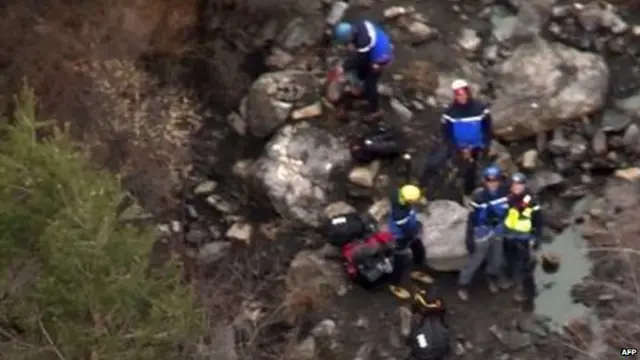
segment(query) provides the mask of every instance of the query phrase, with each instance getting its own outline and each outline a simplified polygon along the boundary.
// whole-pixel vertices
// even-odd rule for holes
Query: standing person
[[[422,225],[417,216],[414,206],[422,200],[422,192],[416,185],[404,185],[394,192],[390,198],[391,208],[388,221],[388,227],[394,238],[396,246],[396,255],[394,261],[394,269],[390,279],[391,283],[389,287],[390,291],[397,297],[401,299],[408,299],[412,296],[409,291],[401,286],[402,281],[407,268],[407,264],[402,254],[406,249],[410,249],[412,256],[414,265],[419,266],[425,265],[426,257],[426,252],[420,237],[422,228]],[[432,280],[428,275],[420,271],[411,271],[410,276],[413,280],[429,284]]]
[[[351,23],[347,22],[342,22],[337,25],[334,30],[335,39],[342,43],[348,44],[350,49],[353,53],[347,60],[344,65],[344,71],[354,71],[359,79],[362,83],[362,89],[355,94],[362,92],[370,107],[369,119],[380,118],[383,114],[380,104],[377,86],[383,69],[389,65],[393,58],[393,47],[390,38],[384,30],[379,26],[368,20],[360,20]]]
[[[536,262],[535,251],[539,250],[543,223],[539,204],[527,189],[525,176],[521,173],[514,173],[511,178],[510,190],[508,196],[508,210],[503,224],[504,230],[505,252],[508,267],[511,271],[511,275],[516,284],[515,300],[519,302],[532,301],[535,296],[536,288],[534,273]]]
[[[509,189],[502,183],[502,174],[499,168],[495,166],[490,166],[483,171],[483,187],[475,191],[470,204],[471,208],[467,224],[466,245],[470,256],[467,262],[460,272],[458,284],[459,285],[458,294],[459,298],[464,301],[468,301],[468,287],[475,275],[486,260],[486,270],[490,292],[494,293],[498,292],[500,287],[506,287],[506,283],[501,285],[500,281],[504,282],[503,270],[504,264],[503,242],[501,236],[497,232],[496,227],[500,226],[504,220],[507,211],[508,203],[507,194]]]
[[[469,85],[466,80],[458,79],[452,82],[451,89],[454,94],[454,101],[443,113],[441,121],[443,138],[449,148],[455,151],[459,160],[463,178],[463,194],[466,199],[475,190],[477,165],[480,156],[488,152],[492,138],[492,120],[489,110],[486,105],[474,99]]]

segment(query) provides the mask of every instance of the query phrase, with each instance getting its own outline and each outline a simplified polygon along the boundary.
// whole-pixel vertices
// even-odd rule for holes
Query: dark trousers
[[[476,179],[477,176],[478,162],[481,161],[482,149],[475,149],[470,150],[469,156],[465,156],[463,152],[459,151],[457,152],[456,161],[457,165],[460,170],[460,175],[463,181],[463,194],[467,196],[471,195],[475,189],[477,184]]]
[[[376,112],[380,110],[380,103],[378,89],[377,89],[379,80],[381,76],[381,68],[374,69],[373,64],[364,56],[360,55],[356,55],[346,61],[344,68],[348,71],[355,71],[357,77],[363,84],[363,95],[370,107],[370,112]]]
[[[402,282],[403,278],[411,264],[406,260],[408,260],[404,254],[403,248],[395,252],[394,259],[394,268],[392,273],[389,278],[391,284],[398,285]],[[422,242],[419,238],[415,238],[409,242],[408,247],[410,250],[412,258],[412,262],[414,266],[421,266],[425,264],[426,250]]]
[[[532,257],[532,253],[528,243],[520,240],[505,238],[504,242],[504,246],[506,265],[506,275],[514,280],[516,284],[522,287],[523,295],[528,299],[534,299],[536,292],[536,286],[534,274],[536,263],[536,259]]]

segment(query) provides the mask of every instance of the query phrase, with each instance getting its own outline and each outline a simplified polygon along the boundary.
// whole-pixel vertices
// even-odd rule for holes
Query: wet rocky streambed
[[[544,248],[561,256],[561,268],[555,275],[538,272],[539,295],[533,312],[523,312],[506,293],[491,297],[480,282],[467,304],[455,299],[455,273],[466,256],[462,235],[467,211],[458,203],[458,190],[450,182],[450,166],[433,175],[441,183],[424,218],[428,259],[438,283],[437,290],[451,309],[451,324],[458,336],[456,355],[463,359],[599,359],[615,357],[620,338],[632,345],[638,334],[625,332],[620,320],[639,319],[628,290],[634,262],[617,251],[587,251],[591,248],[634,248],[639,230],[633,208],[639,203],[640,105],[640,19],[633,16],[632,8],[604,6],[599,1],[579,4],[544,1],[422,1],[394,3],[360,0],[351,5],[346,17],[372,16],[384,23],[394,39],[398,57],[379,85],[386,105],[385,121],[402,134],[413,155],[415,174],[428,153],[437,149],[438,111],[452,99],[448,86],[457,77],[467,78],[480,96],[491,103],[497,140],[492,145],[492,159],[507,172],[520,170],[530,174],[532,189],[542,197],[547,225]],[[348,283],[318,227],[329,216],[355,207],[383,220],[387,210],[386,192],[397,183],[397,163],[382,161],[354,168],[346,144],[368,126],[357,120],[363,115],[357,108],[350,113],[350,122],[338,122],[321,98],[325,69],[339,57],[339,50],[320,47],[326,15],[322,11],[248,30],[245,49],[258,48],[250,39],[260,39],[261,56],[250,58],[261,71],[234,112],[224,113],[210,101],[207,120],[192,140],[194,163],[186,175],[182,209],[159,224],[165,246],[176,248],[183,255],[191,276],[199,278],[201,292],[212,315],[212,335],[202,353],[212,359],[401,359],[406,355],[400,333],[408,315],[405,306],[384,292],[371,294]],[[613,308],[632,309],[621,318]]]

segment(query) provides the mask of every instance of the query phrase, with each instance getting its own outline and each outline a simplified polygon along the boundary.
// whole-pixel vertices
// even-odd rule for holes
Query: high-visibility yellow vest
[[[504,224],[507,229],[515,232],[524,233],[530,233],[532,229],[533,225],[532,220],[533,208],[528,207],[520,211],[515,208],[510,208],[505,219]]]

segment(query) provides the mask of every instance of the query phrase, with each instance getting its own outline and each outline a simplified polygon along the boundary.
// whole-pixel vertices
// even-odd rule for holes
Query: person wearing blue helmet
[[[458,295],[462,301],[468,301],[468,287],[477,272],[485,261],[489,288],[492,293],[496,293],[501,286],[506,287],[503,274],[504,261],[503,244],[499,229],[507,212],[507,196],[508,190],[503,181],[501,170],[495,166],[489,166],[483,172],[483,186],[475,191],[469,204],[471,208],[468,219],[466,241],[469,258],[459,275],[459,284]]]
[[[480,156],[488,153],[492,138],[492,119],[488,107],[474,98],[469,83],[462,79],[457,79],[452,82],[451,87],[454,97],[453,101],[442,115],[441,122],[443,139],[450,149],[459,155],[458,158],[461,162],[463,181],[463,190],[464,196],[469,196],[474,190],[476,186],[476,180],[477,164]]]
[[[540,248],[543,225],[540,204],[527,189],[527,180],[525,175],[521,173],[516,173],[511,176],[511,182],[508,196],[508,209],[503,222],[503,233],[505,257],[507,262],[508,273],[516,284],[515,300],[519,302],[531,302],[535,296],[536,288],[534,274],[537,258],[534,253]]]
[[[361,91],[363,95],[369,104],[371,113],[369,118],[376,118],[382,115],[377,87],[382,71],[393,59],[393,47],[390,38],[384,30],[378,25],[368,20],[361,20],[352,22],[342,22],[337,24],[334,30],[334,36],[337,41],[344,44],[348,44],[353,53],[345,62],[344,67],[345,71],[353,71],[357,76],[363,85]]]

